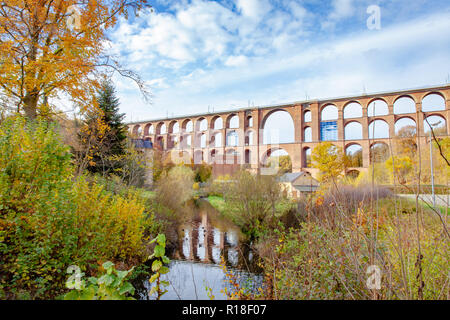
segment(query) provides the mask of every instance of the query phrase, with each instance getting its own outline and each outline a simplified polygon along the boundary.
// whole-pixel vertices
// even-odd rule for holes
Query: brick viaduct
[[[346,150],[353,145],[362,148],[362,162],[359,167],[349,168],[347,172],[367,170],[371,160],[370,148],[379,143],[388,144],[390,139],[395,137],[397,121],[405,118],[417,128],[420,144],[427,144],[428,131],[425,119],[439,119],[446,136],[450,130],[450,85],[444,86],[340,98],[307,101],[264,107],[254,107],[235,110],[129,123],[128,127],[133,137],[152,141],[154,148],[171,153],[172,158],[182,159],[185,163],[191,159],[196,163],[206,162],[213,165],[215,174],[230,173],[242,165],[257,172],[275,150],[284,149],[292,159],[292,172],[307,171],[315,175],[315,170],[309,167],[309,153],[320,141],[329,140]],[[287,111],[292,119],[294,127],[294,137],[291,143],[263,144],[263,134],[266,121],[276,111]],[[321,135],[321,128],[328,120],[336,129],[332,140]],[[349,128],[358,134],[350,134]],[[374,135],[373,126],[378,128]],[[284,128],[280,128],[281,136]]]

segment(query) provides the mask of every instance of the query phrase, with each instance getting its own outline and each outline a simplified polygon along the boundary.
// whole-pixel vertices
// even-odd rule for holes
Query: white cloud
[[[267,13],[271,11],[272,7],[268,0],[237,0],[236,6],[239,9],[243,16],[248,17],[256,21],[261,21]]]
[[[347,18],[351,17],[354,14],[355,10],[353,2],[353,0],[333,0],[332,5],[333,9],[329,15],[327,20],[323,21],[322,26],[322,28],[327,29],[329,29],[334,28],[335,24],[341,20]]]
[[[240,55],[238,56],[232,56],[228,57],[224,64],[227,66],[233,67],[240,66],[244,65],[248,63],[248,59],[246,56]]]

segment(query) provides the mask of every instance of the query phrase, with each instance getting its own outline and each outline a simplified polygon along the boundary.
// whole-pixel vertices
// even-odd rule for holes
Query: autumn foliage
[[[63,0],[4,0],[0,5],[0,95],[10,101],[9,105],[15,106],[15,111],[24,112],[28,118],[35,118],[38,114],[47,115],[52,109],[51,101],[58,97],[68,97],[83,110],[96,106],[94,96],[100,80],[106,72],[113,70],[123,75],[137,80],[139,85],[143,86],[138,76],[130,71],[123,70],[105,51],[107,40],[106,31],[114,26],[120,14],[127,17],[131,10],[138,10],[148,6],[146,0],[97,0],[85,1]]]

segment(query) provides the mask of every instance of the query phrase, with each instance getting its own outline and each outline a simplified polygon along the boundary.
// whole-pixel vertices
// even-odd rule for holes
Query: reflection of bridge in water
[[[222,256],[226,264],[239,268],[244,268],[248,267],[248,263],[252,261],[253,256],[247,245],[240,243],[240,231],[237,227],[230,224],[223,223],[213,223],[207,211],[204,210],[200,212],[199,216],[184,224],[180,228],[179,249],[178,253],[182,259],[207,263],[221,264]]]
[[[130,123],[128,127],[133,137],[170,156],[174,162],[194,163],[198,164],[204,162],[212,164],[215,175],[231,173],[243,165],[253,171],[258,171],[265,165],[271,154],[279,150],[284,150],[291,158],[293,172],[306,171],[315,174],[315,170],[310,167],[311,150],[322,141],[330,141],[344,150],[349,155],[358,155],[358,159],[352,162],[354,167],[347,169],[347,173],[357,173],[368,168],[374,160],[377,146],[388,146],[390,138],[398,138],[398,132],[403,127],[411,125],[418,134],[420,144],[428,144],[429,128],[427,121],[432,124],[440,121],[439,128],[440,135],[448,135],[450,129],[450,85],[444,86],[418,89],[322,100],[312,100],[272,106],[246,108],[235,110]],[[266,123],[280,111],[288,114],[291,120],[279,129],[281,136],[288,126],[292,126],[293,134],[286,143],[277,143],[264,141]]]

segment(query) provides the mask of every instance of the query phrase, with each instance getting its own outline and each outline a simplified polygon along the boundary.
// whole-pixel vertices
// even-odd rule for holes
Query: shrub
[[[137,194],[132,192],[123,196],[111,194],[95,183],[91,185],[82,177],[73,182],[73,169],[68,148],[61,142],[54,125],[41,121],[27,123],[20,116],[4,121],[0,127],[0,237],[1,241],[0,250],[1,259],[0,263],[1,285],[9,298],[18,298],[21,292],[28,292],[31,298],[51,298],[63,292],[66,273],[66,268],[70,265],[77,265],[89,274],[95,274],[103,261],[114,259],[130,264],[141,261],[144,254],[145,244],[143,239],[146,226],[152,223],[152,216],[145,218],[143,202]]]

